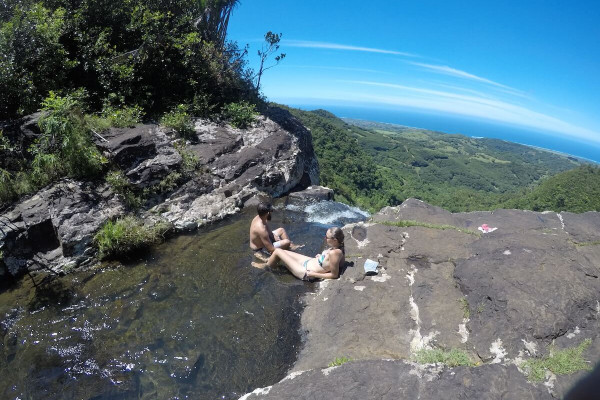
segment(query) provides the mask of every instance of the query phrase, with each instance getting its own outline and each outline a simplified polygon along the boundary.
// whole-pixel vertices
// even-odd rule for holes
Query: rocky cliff
[[[317,292],[307,298],[302,320],[305,343],[289,376],[271,387],[257,389],[243,399],[333,399],[396,399],[400,398],[447,399],[531,399],[560,398],[586,371],[562,375],[545,371],[540,382],[532,382],[528,360],[540,360],[561,349],[584,348],[582,356],[590,368],[600,360],[600,213],[581,214],[503,210],[454,214],[410,198],[400,206],[381,210],[370,223],[345,226],[347,266],[338,280],[320,282]],[[451,367],[442,363],[416,364],[417,356],[433,349],[445,351],[456,350],[469,356],[469,366]],[[363,267],[366,258],[379,262],[378,274],[366,276]],[[341,356],[351,360],[340,366],[327,367]]]
[[[151,195],[136,213],[149,223],[158,220],[165,220],[171,223],[176,231],[191,230],[238,212],[245,202],[257,195],[279,196],[297,187],[304,187],[318,183],[318,165],[313,150],[310,132],[286,111],[272,107],[265,116],[260,116],[250,128],[243,130],[205,120],[196,120],[195,133],[186,144],[184,151],[199,158],[199,172],[164,192]],[[127,209],[125,199],[104,182],[80,182],[66,179],[51,186],[22,201],[0,215],[0,281],[29,272],[44,269],[59,273],[78,266],[95,262],[96,251],[92,242],[94,234],[106,220],[123,215]],[[184,162],[181,152],[173,145],[177,140],[176,133],[155,124],[144,124],[131,129],[112,129],[96,142],[113,165],[121,170],[132,187],[141,190],[154,187],[174,172],[181,170]],[[26,119],[15,134],[34,139],[36,134],[35,116]]]

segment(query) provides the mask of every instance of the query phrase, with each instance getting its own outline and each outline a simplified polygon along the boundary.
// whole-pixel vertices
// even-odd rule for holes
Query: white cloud
[[[309,65],[283,65],[287,68],[292,68],[315,69],[338,70],[342,71],[365,72],[390,75],[392,73],[370,69],[357,68],[349,67],[329,66]]]
[[[290,47],[313,48],[354,51],[377,53],[397,55],[409,57],[418,57],[420,56],[409,53],[390,50],[381,49],[339,44],[335,43],[319,42],[312,41],[290,40],[282,40],[281,44]]]
[[[564,134],[581,139],[600,143],[600,133],[591,130],[521,106],[494,99],[415,87],[386,83],[366,81],[344,81],[342,82],[358,85],[394,89],[395,93],[391,95],[364,93],[346,93],[336,100],[344,100],[362,101],[428,110],[439,111],[451,114],[460,115],[527,127],[539,130]]]
[[[500,83],[460,70],[446,66],[433,65],[429,64],[408,61],[409,64],[417,66],[436,73],[479,82],[494,86],[501,89],[505,92],[511,94],[522,97],[527,97],[522,91]]]

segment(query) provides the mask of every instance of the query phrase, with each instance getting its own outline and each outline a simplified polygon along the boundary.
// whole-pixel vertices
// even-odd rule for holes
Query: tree
[[[269,57],[279,50],[279,43],[281,39],[282,34],[276,34],[270,31],[265,34],[265,43],[263,43],[261,50],[258,51],[258,55],[260,58],[260,65],[258,73],[256,75],[257,82],[256,86],[256,90],[259,91],[262,76],[265,71],[279,64],[279,62],[285,58],[286,54],[282,53],[275,57],[275,64],[265,67],[265,63]]]

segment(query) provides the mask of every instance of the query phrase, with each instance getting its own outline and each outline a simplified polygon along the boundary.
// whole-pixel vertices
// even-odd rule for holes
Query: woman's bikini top
[[[322,267],[323,262],[325,258],[325,256],[326,255],[322,254],[317,257],[317,260],[320,266]]]
[[[323,253],[316,257],[319,264],[322,267],[323,262],[326,257],[326,254],[332,249],[328,249],[323,252]]]

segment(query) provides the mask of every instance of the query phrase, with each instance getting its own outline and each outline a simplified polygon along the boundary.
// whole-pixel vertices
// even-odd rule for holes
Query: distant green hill
[[[312,132],[315,149],[321,168],[321,181],[341,195],[341,200],[373,210],[377,210],[386,205],[395,205],[410,197],[418,198],[453,212],[496,209],[512,204],[524,196],[533,196],[532,190],[542,181],[556,174],[583,165],[579,159],[496,139],[479,139],[395,125],[346,119],[342,120],[325,110],[307,111],[290,109]],[[523,208],[532,208],[533,204],[524,199],[522,203],[517,203]]]
[[[540,185],[534,188],[523,196],[505,202],[506,208],[513,208],[528,209],[536,211],[552,210],[557,212],[564,211],[569,211],[579,213],[587,211],[600,211],[600,167],[596,167],[591,165],[585,165],[572,170],[560,173],[541,182]]]

